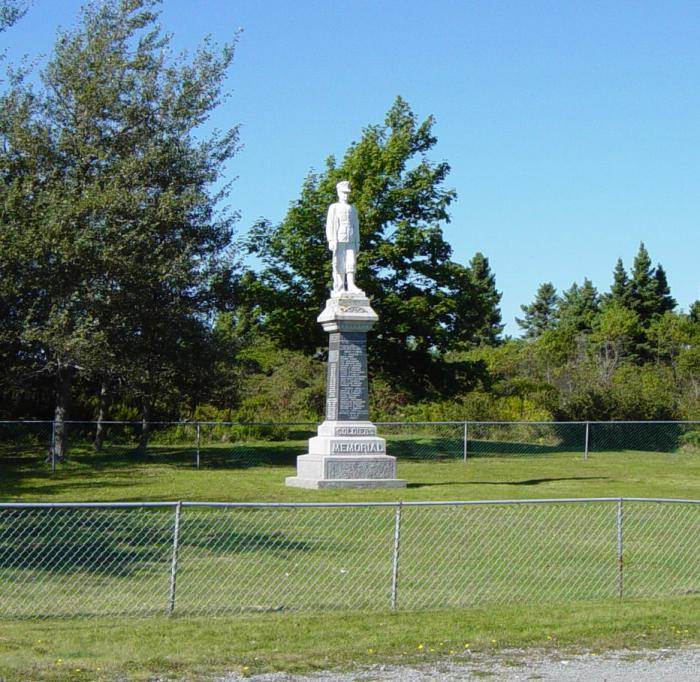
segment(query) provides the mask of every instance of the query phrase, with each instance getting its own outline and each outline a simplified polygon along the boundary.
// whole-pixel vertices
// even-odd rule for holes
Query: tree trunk
[[[106,433],[106,428],[104,424],[108,407],[107,390],[107,383],[103,379],[101,386],[98,401],[98,411],[95,435],[94,446],[95,451],[99,452],[101,451]]]
[[[149,422],[150,406],[148,400],[144,398],[142,402],[142,409],[141,432],[136,452],[140,455],[146,455],[150,434],[150,426]]]
[[[67,431],[65,423],[68,412],[68,406],[70,394],[71,377],[69,369],[63,366],[59,362],[57,370],[55,393],[56,400],[55,405],[52,446],[50,457],[56,462],[60,462],[64,460],[67,446]]]

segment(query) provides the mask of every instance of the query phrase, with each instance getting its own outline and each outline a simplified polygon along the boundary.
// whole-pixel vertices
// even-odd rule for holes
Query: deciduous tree
[[[350,146],[340,163],[330,157],[323,172],[310,174],[303,183],[301,193],[280,225],[261,222],[251,230],[248,249],[262,260],[265,266],[251,287],[251,314],[259,316],[266,332],[281,346],[313,353],[325,344],[325,338],[315,320],[328,294],[330,279],[330,256],[323,229],[328,205],[336,200],[335,187],[340,180],[349,180],[353,189],[351,199],[358,209],[361,226],[361,246],[357,280],[379,310],[379,323],[369,338],[370,371],[385,373],[397,384],[412,386],[419,394],[439,385],[446,390],[458,383],[454,374],[458,367],[447,368],[442,358],[447,351],[478,341],[486,326],[498,324],[493,318],[494,291],[485,295],[491,297],[490,320],[486,320],[479,292],[469,268],[452,260],[452,251],[443,234],[442,225],[449,221],[449,209],[456,192],[443,186],[450,169],[446,162],[433,163],[427,156],[435,144],[432,116],[419,123],[406,101],[398,98],[387,114],[383,124],[366,127],[360,140]],[[483,270],[479,278],[491,276]]]

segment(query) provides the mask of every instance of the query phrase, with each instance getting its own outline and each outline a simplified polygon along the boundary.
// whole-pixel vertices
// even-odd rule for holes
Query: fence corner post
[[[393,554],[392,573],[391,596],[391,609],[395,611],[397,607],[398,589],[399,554],[400,546],[400,531],[402,504],[400,500],[396,507],[394,517],[394,539]]]
[[[584,460],[588,459],[589,452],[590,436],[590,421],[586,421],[585,426],[585,432],[584,455]]]
[[[175,512],[173,536],[173,542],[169,588],[169,595],[167,613],[169,616],[173,614],[175,606],[176,587],[178,564],[179,535],[180,527],[180,519],[182,502],[180,501],[175,504]]]
[[[624,518],[623,507],[623,498],[618,498],[617,505],[617,588],[617,595],[620,600],[623,596],[623,522]]]

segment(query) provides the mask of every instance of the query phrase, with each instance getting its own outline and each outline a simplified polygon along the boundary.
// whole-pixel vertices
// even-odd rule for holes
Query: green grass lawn
[[[229,455],[230,447],[207,447],[201,451],[202,469],[194,469],[191,448],[166,447],[156,448],[147,456],[138,458],[128,451],[111,448],[97,455],[87,448],[75,449],[53,474],[34,452],[0,455],[0,501],[149,501],[170,500],[205,501],[377,501],[415,500],[461,500],[623,496],[634,497],[662,497],[698,499],[700,495],[700,454],[631,451],[592,453],[587,461],[578,453],[492,457],[475,457],[464,462],[460,459],[446,458],[435,461],[421,461],[399,458],[398,475],[408,481],[407,489],[389,490],[303,490],[285,487],[284,478],[294,473],[294,457],[304,452],[305,442],[248,442],[245,451],[249,457],[264,463],[251,466]]]
[[[352,668],[366,664],[428,662],[447,658],[468,662],[470,653],[517,647],[531,647],[575,651],[583,649],[602,651],[609,649],[671,647],[700,641],[700,598],[692,597],[663,600],[632,600],[619,603],[587,602],[542,606],[514,605],[464,610],[404,612],[252,615],[235,618],[177,618],[60,620],[0,623],[0,679],[13,680],[211,679],[211,675],[233,672],[249,674],[278,670],[301,672],[339,667]]]
[[[0,620],[0,677],[18,679],[108,678],[125,675],[135,679],[168,674],[183,678],[230,670],[306,669],[449,654],[461,639],[478,648],[561,644],[600,647],[656,645],[698,641],[697,552],[697,514],[677,504],[663,517],[659,506],[631,505],[626,512],[624,600],[616,599],[615,504],[592,503],[579,512],[581,505],[545,507],[404,508],[398,611],[390,613],[392,508],[303,510],[299,512],[184,510],[176,616],[162,619],[167,604],[172,510],[138,512],[138,542],[125,542],[104,510],[64,527],[78,529],[59,538],[70,559],[58,574],[48,558],[28,570],[7,547],[0,565],[0,585],[22,584],[22,589],[4,590],[5,612],[28,616],[38,607],[50,605],[53,613],[75,614],[77,604],[99,606],[84,613],[112,613],[114,617],[39,621]],[[284,477],[293,474],[292,458],[304,449],[304,442],[246,444],[259,466],[231,459],[223,446],[202,449],[202,469],[192,467],[192,451],[162,446],[141,459],[117,449],[97,454],[76,447],[53,474],[34,453],[16,452],[2,458],[1,501],[375,501],[482,500],[588,497],[700,498],[700,456],[636,451],[593,453],[586,462],[578,452],[433,461],[399,460],[399,475],[410,483],[405,490],[303,490],[284,487]],[[37,547],[54,537],[57,527],[34,518],[22,532]],[[148,563],[147,571],[124,572],[124,558]],[[118,613],[133,605],[150,618],[125,618]],[[196,615],[201,606],[226,614],[212,618]],[[0,534],[19,529],[15,521],[8,519]],[[92,556],[106,557],[98,570],[89,561]],[[357,606],[377,612],[336,610]],[[503,545],[518,551],[504,559]],[[230,615],[232,603],[244,613]],[[305,596],[312,586],[315,602]]]

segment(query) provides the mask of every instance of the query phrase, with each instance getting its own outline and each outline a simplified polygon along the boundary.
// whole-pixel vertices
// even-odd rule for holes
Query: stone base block
[[[377,435],[377,428],[371,421],[333,421],[325,420],[318,428],[318,436],[339,437],[372,437]]]
[[[378,487],[405,487],[406,481],[396,479],[396,458],[385,455],[342,455],[308,454],[297,457],[297,476],[286,478],[286,485],[305,488]]]
[[[406,486],[406,481],[398,479],[306,479],[296,476],[285,478],[286,486],[310,489],[337,488],[402,488]]]
[[[378,437],[362,437],[346,438],[330,436],[317,436],[309,439],[309,454],[314,455],[330,455],[341,456],[350,454],[360,456],[386,456],[386,443],[385,439]]]

